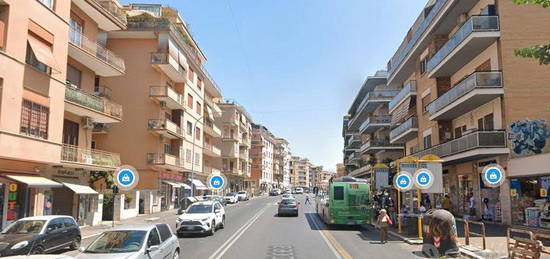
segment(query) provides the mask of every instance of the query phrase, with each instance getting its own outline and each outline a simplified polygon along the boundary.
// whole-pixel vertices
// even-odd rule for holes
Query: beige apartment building
[[[109,86],[103,83],[105,79],[125,75],[125,61],[110,50],[107,41],[107,32],[126,29],[126,20],[117,1],[76,0],[55,2],[46,0],[0,1],[0,86],[0,195],[4,204],[0,208],[0,225],[4,226],[8,223],[26,216],[57,214],[73,215],[80,225],[97,225],[102,219],[103,196],[89,187],[90,176],[99,172],[111,172],[120,165],[120,156],[95,141],[97,128],[118,124],[123,121],[121,104],[111,95]]]
[[[307,158],[303,158],[296,156],[292,156],[291,161],[291,166],[290,164],[292,175],[292,187],[301,187],[310,188],[310,169],[312,165]]]
[[[391,121],[390,143],[403,143],[406,155],[420,157],[427,154],[435,154],[443,159],[443,179],[444,193],[450,195],[452,202],[452,212],[459,216],[469,214],[468,200],[472,193],[475,199],[475,218],[515,225],[527,225],[531,227],[549,228],[547,198],[550,185],[549,142],[550,99],[548,66],[540,66],[536,60],[514,56],[514,49],[550,43],[550,27],[538,25],[550,23],[549,11],[537,5],[515,5],[512,1],[500,0],[460,1],[454,0],[440,0],[429,2],[388,64],[387,88],[402,88],[389,105]],[[487,188],[480,179],[484,166],[498,162],[507,172],[507,181],[500,188]],[[432,195],[432,204],[439,206],[442,194]]]
[[[289,142],[283,138],[275,138],[276,144],[274,153],[276,154],[274,158],[275,162],[278,166],[278,174],[274,174],[277,176],[278,188],[291,188],[290,173],[290,168],[291,152]]]
[[[257,189],[264,192],[268,192],[272,188],[277,186],[275,172],[279,173],[278,163],[277,161],[277,169],[274,168],[275,161],[274,156],[276,141],[274,136],[265,126],[258,124],[252,124],[252,145],[250,151],[250,156],[252,164],[251,167],[251,176],[249,177],[249,181],[253,182]]]
[[[252,119],[243,107],[235,101],[219,99],[217,103],[222,112],[222,118],[216,121],[216,125],[221,129],[222,133],[221,155],[222,159],[222,172],[228,180],[228,184],[225,190],[226,192],[234,191],[247,190],[250,192],[257,188],[252,181],[247,181],[251,174],[251,161],[249,157],[249,153],[251,145],[252,126],[251,128]]]

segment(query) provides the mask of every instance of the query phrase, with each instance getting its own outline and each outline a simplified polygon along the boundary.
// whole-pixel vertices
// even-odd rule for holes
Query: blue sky
[[[161,3],[176,8],[192,30],[193,36],[208,59],[206,66],[221,88],[225,98],[235,99],[247,109],[255,122],[266,125],[272,133],[289,141],[293,154],[309,158],[314,164],[321,165],[328,169],[334,169],[336,163],[342,162],[343,139],[341,135],[342,119],[365,78],[385,66],[425,4],[424,0],[390,0],[384,1],[362,0],[165,0],[142,0],[138,3]],[[121,0],[126,4],[134,1]]]

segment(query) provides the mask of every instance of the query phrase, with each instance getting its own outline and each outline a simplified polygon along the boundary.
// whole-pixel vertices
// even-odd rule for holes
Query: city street
[[[387,244],[381,245],[378,241],[378,231],[371,227],[352,228],[348,227],[337,228],[328,230],[315,214],[313,205],[305,205],[303,196],[298,194],[301,205],[299,217],[277,217],[277,202],[281,197],[261,197],[226,207],[226,227],[216,232],[214,236],[187,236],[179,239],[182,250],[182,257],[187,258],[368,258],[414,258],[421,246],[412,246],[392,238]],[[176,214],[153,221],[170,223],[171,227],[175,227]],[[88,245],[95,237],[83,239],[82,246]],[[67,255],[76,255],[78,251],[67,251]]]

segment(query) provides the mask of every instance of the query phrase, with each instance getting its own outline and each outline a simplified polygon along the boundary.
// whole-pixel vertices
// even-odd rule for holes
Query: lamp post
[[[195,190],[194,179],[195,174],[194,170],[195,160],[196,155],[195,154],[195,141],[197,136],[196,135],[196,126],[199,120],[200,120],[204,117],[201,115],[200,117],[196,119],[193,125],[192,134],[192,140],[193,138],[192,145],[192,155],[191,176],[191,196],[194,197],[195,195]]]

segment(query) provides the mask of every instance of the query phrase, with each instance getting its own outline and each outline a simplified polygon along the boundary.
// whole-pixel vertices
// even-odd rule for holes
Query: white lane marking
[[[102,232],[101,232],[99,233],[98,233],[82,237],[82,239],[86,239],[100,235]]]
[[[313,224],[315,225],[315,228],[319,230],[318,232],[321,236],[327,245],[334,254],[336,258],[341,259],[343,258],[341,256],[332,244],[327,238],[321,230],[318,223],[317,222],[317,217],[315,216],[311,216]],[[309,212],[314,212],[316,215],[316,212],[310,210]]]
[[[222,257],[225,253],[240,237],[261,215],[265,210],[266,208],[264,207],[257,213],[245,224],[238,230],[212,254],[209,258],[210,259],[218,259]]]

